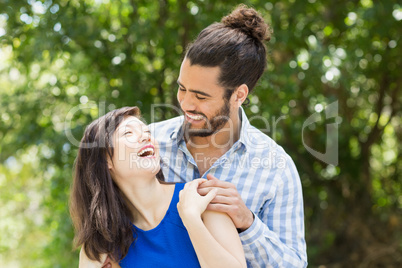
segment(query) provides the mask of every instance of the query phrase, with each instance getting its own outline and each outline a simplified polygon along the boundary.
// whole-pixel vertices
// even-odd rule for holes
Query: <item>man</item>
[[[266,66],[266,50],[263,42],[269,39],[269,29],[257,11],[240,5],[234,12],[223,18],[221,23],[214,23],[203,30],[188,50],[181,66],[178,82],[179,86],[177,96],[183,116],[150,125],[150,130],[159,142],[162,162],[162,170],[167,181],[181,182],[188,181],[201,177],[209,179],[199,187],[199,194],[204,195],[214,188],[218,188],[218,193],[207,209],[228,213],[239,232],[249,267],[303,267],[307,266],[306,247],[304,237],[304,222],[302,193],[299,175],[291,158],[270,138],[255,128],[251,126],[241,106],[246,101],[248,96],[261,76]]]

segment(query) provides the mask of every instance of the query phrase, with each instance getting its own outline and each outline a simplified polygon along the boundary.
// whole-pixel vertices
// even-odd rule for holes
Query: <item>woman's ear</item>
[[[109,157],[107,160],[107,161],[108,168],[111,172],[113,168],[113,164],[111,160],[110,159]]]
[[[249,92],[248,87],[246,84],[241,84],[236,90],[234,94],[233,94],[235,98],[234,97],[235,104],[240,107],[246,99],[248,95]]]

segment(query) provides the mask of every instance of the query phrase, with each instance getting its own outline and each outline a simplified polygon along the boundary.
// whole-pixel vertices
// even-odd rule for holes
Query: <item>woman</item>
[[[235,227],[228,215],[216,212],[205,211],[207,205],[217,194],[211,191],[207,196],[200,196],[197,192],[197,188],[204,180],[198,179],[186,184],[166,184],[155,178],[160,169],[158,149],[147,128],[139,119],[140,110],[136,107],[126,107],[110,112],[91,123],[86,129],[79,148],[70,200],[70,211],[76,231],[75,241],[77,246],[82,246],[80,257],[80,267],[102,267],[107,255],[114,267],[246,267],[243,249]]]

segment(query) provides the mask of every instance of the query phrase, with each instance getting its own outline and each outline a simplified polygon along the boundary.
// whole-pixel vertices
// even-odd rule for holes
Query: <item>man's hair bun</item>
[[[271,36],[271,32],[269,26],[265,22],[261,15],[255,10],[244,5],[239,5],[232,13],[227,16],[223,17],[221,21],[225,26],[230,28],[237,29],[254,38],[262,42],[270,40]]]

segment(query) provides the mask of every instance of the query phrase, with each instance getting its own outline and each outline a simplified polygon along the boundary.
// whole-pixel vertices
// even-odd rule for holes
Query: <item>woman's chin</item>
[[[160,168],[160,158],[158,157],[138,157],[127,163],[122,164],[124,165],[119,165],[115,168],[121,176],[124,177],[155,177],[155,175],[159,172]]]
[[[147,158],[142,158],[139,162],[139,169],[140,169],[148,173],[148,172],[152,174],[157,174],[160,169],[160,159],[155,157],[151,157]]]

